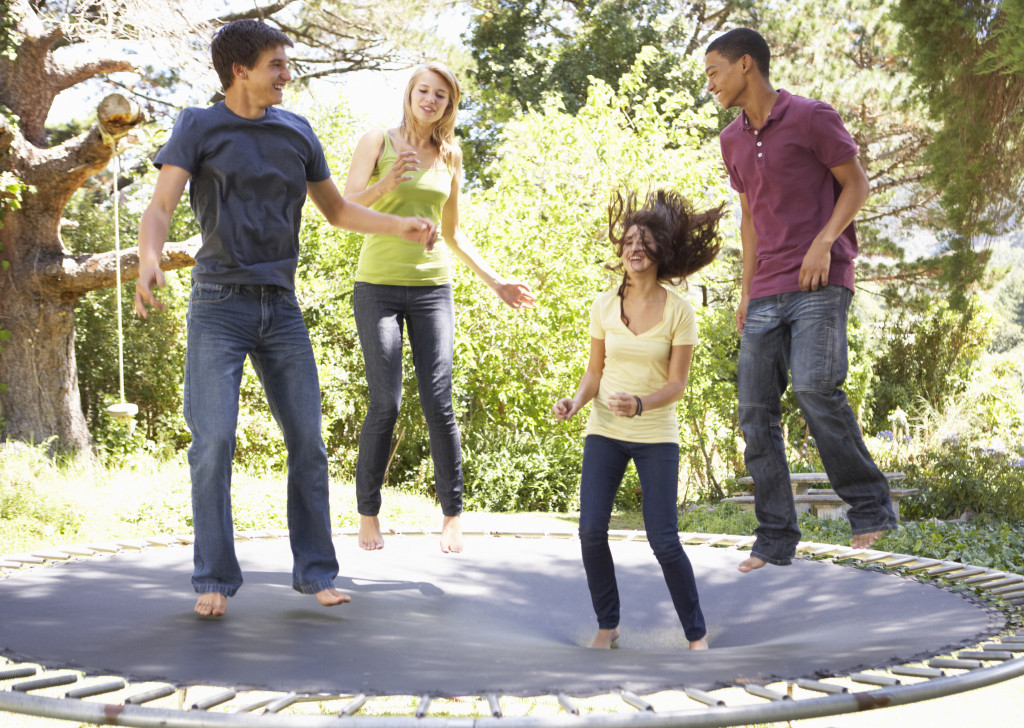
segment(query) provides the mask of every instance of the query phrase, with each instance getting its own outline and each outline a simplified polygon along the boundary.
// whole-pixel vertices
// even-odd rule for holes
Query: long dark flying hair
[[[643,200],[634,192],[616,191],[608,207],[609,237],[616,251],[617,262],[608,266],[610,270],[624,269],[621,259],[628,231],[635,226],[640,228],[644,248],[649,258],[656,264],[658,282],[679,285],[689,276],[712,262],[719,251],[718,224],[723,212],[723,205],[701,212],[695,211],[690,203],[679,193],[673,190],[658,190],[649,193]],[[624,298],[628,284],[628,274],[625,270],[618,292],[622,320],[628,325],[629,321],[624,310]]]

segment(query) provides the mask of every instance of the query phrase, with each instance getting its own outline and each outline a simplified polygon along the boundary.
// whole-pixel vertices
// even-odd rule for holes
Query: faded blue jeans
[[[452,380],[454,337],[454,304],[451,286],[397,286],[355,282],[353,308],[363,355],[369,393],[369,403],[360,435],[356,474],[357,508],[360,515],[377,516],[381,505],[381,489],[386,473],[394,429],[401,405],[403,380],[402,363],[403,326],[408,330],[421,407],[427,424],[434,471],[435,490],[445,516],[456,516],[463,512],[463,484],[461,443],[452,400]]]
[[[272,415],[280,427],[288,453],[287,514],[293,561],[292,587],[309,595],[333,587],[338,568],[331,531],[327,456],[321,432],[322,411],[318,374],[308,333],[294,292],[277,286],[229,285],[193,282],[187,318],[187,343],[184,388],[184,415],[193,437],[188,455],[191,471],[194,538],[193,588],[199,593],[217,592],[232,597],[243,582],[234,547],[230,491],[243,364],[248,356],[263,386]]]
[[[635,443],[592,434],[585,437],[581,479],[579,531],[583,561],[593,605],[600,629],[612,629],[618,626],[620,617],[620,600],[608,536],[609,525],[615,497],[630,459],[635,463],[641,486],[643,518],[648,541],[660,565],[675,609],[689,641],[696,641],[705,636],[706,630],[692,566],[682,547],[678,532],[677,498],[679,465],[679,446],[674,443]]]
[[[793,391],[813,437],[833,490],[850,506],[848,516],[854,535],[897,527],[887,481],[868,453],[858,424],[841,386],[847,374],[847,316],[853,293],[843,286],[829,285],[816,291],[802,291],[762,297],[749,301],[742,337],[738,368],[739,388],[739,422],[745,441],[745,461],[754,482],[755,509],[759,524],[751,554],[771,564],[789,565],[800,537],[781,425],[781,397],[787,385],[787,370],[792,377]]]

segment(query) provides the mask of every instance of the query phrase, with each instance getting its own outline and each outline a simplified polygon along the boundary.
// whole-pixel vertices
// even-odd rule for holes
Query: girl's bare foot
[[[743,573],[747,573],[753,570],[761,568],[766,565],[767,562],[755,556],[750,556],[739,564],[738,570]]]
[[[344,603],[350,602],[352,598],[348,594],[341,592],[334,588],[329,588],[317,592],[315,595],[319,603],[324,606],[335,606]]]
[[[709,645],[705,636],[698,640],[689,642],[689,650],[709,650]]]
[[[384,548],[384,543],[377,516],[368,516],[360,515],[359,540],[359,546],[365,550],[378,550]]]
[[[463,536],[461,526],[461,515],[454,516],[444,516],[440,542],[441,551],[445,553],[460,553],[463,549]]]
[[[883,532],[882,530],[873,532],[854,535],[851,542],[851,547],[855,549],[867,549],[882,536]]]
[[[222,616],[226,613],[227,597],[223,594],[214,592],[200,594],[194,608],[195,613],[204,616],[210,616],[217,617]]]
[[[615,640],[619,637],[619,630],[617,627],[612,629],[599,629],[598,634],[590,645],[591,648],[604,649],[610,649]]]

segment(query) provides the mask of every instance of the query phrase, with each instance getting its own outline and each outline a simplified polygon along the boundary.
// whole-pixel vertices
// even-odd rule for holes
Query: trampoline
[[[440,554],[436,534],[393,534],[382,551],[359,550],[354,532],[337,533],[336,544],[342,568],[336,586],[352,595],[352,603],[329,609],[290,589],[291,554],[283,534],[242,534],[236,545],[246,582],[221,619],[202,619],[192,613],[191,550],[185,537],[65,549],[0,559],[0,655],[0,709],[93,722],[132,725],[323,725],[337,717],[277,714],[286,706],[304,700],[342,700],[341,714],[350,720],[379,723],[467,722],[425,717],[434,698],[478,696],[488,700],[490,716],[468,722],[575,721],[572,698],[620,694],[633,708],[585,720],[616,724],[652,721],[673,725],[730,725],[860,710],[956,692],[1024,674],[1024,636],[1010,634],[1007,608],[1024,602],[1024,578],[987,569],[881,552],[805,543],[792,567],[767,567],[743,576],[735,570],[752,538],[684,534],[699,586],[712,650],[690,653],[658,566],[642,534],[616,532],[612,547],[622,601],[621,636],[614,651],[585,649],[597,631],[574,534],[468,534],[463,554]],[[500,720],[502,696],[559,696],[565,715]],[[388,694],[422,698],[414,716],[379,718],[357,715],[363,700]],[[641,696],[675,690],[695,701],[693,710],[657,712]],[[757,705],[721,706],[713,691],[738,685],[767,702]],[[798,700],[765,686],[782,683],[822,697]],[[186,711],[144,706],[158,698],[175,694]],[[872,689],[854,693],[827,679],[843,675]],[[125,696],[115,705],[101,697],[112,692]],[[189,704],[188,690],[207,697]],[[150,686],[141,694],[132,695],[131,685]],[[261,698],[242,707],[248,692]]]

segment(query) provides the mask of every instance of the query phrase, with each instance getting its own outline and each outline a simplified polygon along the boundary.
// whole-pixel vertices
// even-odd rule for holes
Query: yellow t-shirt
[[[360,253],[355,280],[369,283],[385,285],[420,286],[442,285],[451,283],[450,262],[447,248],[439,237],[433,251],[427,252],[422,244],[391,235],[366,235]],[[369,207],[377,211],[401,216],[424,217],[440,224],[442,209],[450,194],[452,185],[452,170],[439,162],[435,167],[410,173],[411,179],[402,183],[394,190],[384,195]],[[384,131],[384,154],[372,173],[369,184],[374,184],[389,171],[398,157],[386,130]]]
[[[592,305],[590,319],[590,336],[605,341],[605,361],[598,394],[593,401],[586,433],[630,442],[653,443],[679,442],[675,403],[651,410],[645,409],[641,416],[629,418],[617,416],[606,406],[610,395],[620,392],[644,396],[664,387],[667,382],[670,352],[673,346],[695,345],[699,339],[694,309],[690,302],[667,288],[667,294],[662,320],[649,330],[639,335],[632,333],[621,320],[620,302],[616,290],[609,290],[599,295]]]

